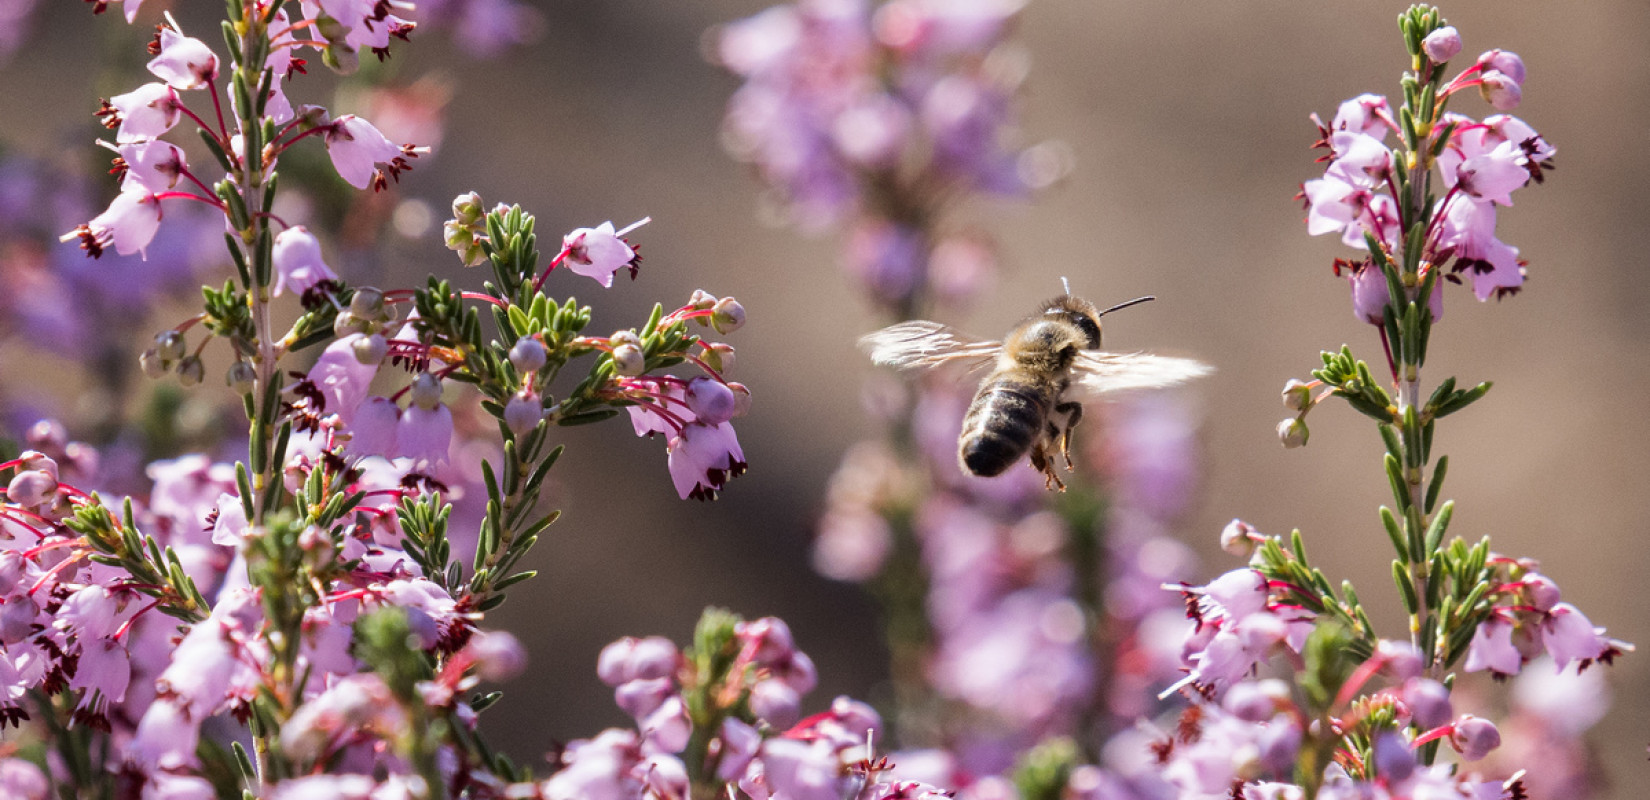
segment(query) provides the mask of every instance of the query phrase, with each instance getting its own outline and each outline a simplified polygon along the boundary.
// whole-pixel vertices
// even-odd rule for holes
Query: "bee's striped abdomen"
[[[965,469],[976,475],[987,477],[999,475],[1022,457],[1042,434],[1051,401],[1048,390],[1039,384],[1009,375],[997,375],[987,379],[974,399],[965,417],[959,443],[959,458]]]

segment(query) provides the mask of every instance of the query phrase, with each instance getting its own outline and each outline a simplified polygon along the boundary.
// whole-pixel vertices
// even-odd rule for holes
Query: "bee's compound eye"
[[[1083,314],[1072,314],[1072,321],[1084,334],[1087,340],[1087,347],[1091,349],[1098,348],[1101,342],[1101,329],[1099,324],[1095,319]]]

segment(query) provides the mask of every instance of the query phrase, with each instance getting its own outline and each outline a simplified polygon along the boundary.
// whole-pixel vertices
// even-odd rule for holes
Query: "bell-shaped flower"
[[[1569,603],[1557,603],[1541,624],[1543,646],[1561,670],[1573,661],[1586,663],[1603,657],[1614,649],[1615,644],[1603,636],[1603,628],[1595,628],[1587,617],[1577,608]]]
[[[1331,131],[1345,131],[1372,137],[1378,141],[1383,141],[1388,131],[1392,129],[1390,107],[1386,97],[1370,93],[1366,93],[1342,102],[1338,108],[1330,126]]]
[[[218,75],[218,58],[202,40],[183,35],[168,25],[159,30],[159,54],[148,63],[148,70],[175,89],[184,90],[200,89],[215,81]]]
[[[79,234],[83,241],[90,237],[99,249],[112,245],[119,255],[137,253],[146,256],[146,249],[155,236],[162,218],[162,210],[159,196],[138,186],[118,194],[106,210],[91,220]],[[88,246],[88,252],[99,252]]]
[[[122,144],[117,149],[126,166],[126,173],[122,183],[122,190],[142,189],[150,193],[164,192],[173,188],[187,168],[187,160],[182,150],[173,144],[158,140],[144,140]]]
[[[108,103],[118,113],[119,125],[116,136],[118,142],[122,143],[154,138],[166,133],[176,124],[181,115],[182,103],[174,89],[163,83],[147,83],[128,93],[112,97]]]
[[[396,428],[396,441],[400,456],[425,464],[438,464],[447,462],[454,429],[453,413],[443,404],[427,410],[414,403],[403,411]]]
[[[1495,616],[1479,624],[1469,645],[1463,669],[1470,672],[1488,669],[1497,674],[1509,676],[1518,674],[1522,665],[1522,657],[1512,642],[1513,625]]]
[[[1496,210],[1494,204],[1464,196],[1455,196],[1445,208],[1439,231],[1439,261],[1454,258],[1453,272],[1469,272],[1475,295],[1481,300],[1518,290],[1523,281],[1524,272],[1518,258],[1519,250],[1495,238]]]
[[[614,273],[623,268],[633,266],[636,259],[635,251],[621,237],[649,221],[645,218],[617,232],[609,220],[594,228],[579,228],[566,235],[563,240],[564,260],[572,272],[592,278],[606,287],[611,287]]]
[[[397,432],[400,413],[399,407],[390,399],[380,396],[370,397],[359,406],[349,427],[351,438],[345,449],[347,454],[360,458],[375,456],[393,458],[397,452]]]
[[[273,295],[280,296],[289,286],[300,295],[323,281],[336,281],[338,276],[323,262],[320,241],[302,225],[286,228],[274,238],[272,259],[277,272],[277,280],[273,290]]]
[[[354,115],[345,115],[329,123],[323,136],[329,155],[336,170],[345,181],[359,189],[367,189],[377,169],[375,164],[392,162],[403,154],[403,149],[393,143],[368,121]]]
[[[726,422],[713,426],[697,422],[685,426],[677,438],[671,442],[668,459],[669,470],[680,497],[704,500],[714,499],[717,491],[724,487],[728,480],[744,472],[747,465],[732,426]]]
[[[1456,186],[1475,199],[1511,206],[1510,193],[1528,183],[1530,173],[1526,166],[1527,159],[1522,149],[1512,142],[1503,142],[1491,150],[1467,158],[1452,172],[1445,175],[1445,183]]]

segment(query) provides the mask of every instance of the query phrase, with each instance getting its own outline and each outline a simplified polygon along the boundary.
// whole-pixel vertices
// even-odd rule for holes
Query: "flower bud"
[[[1503,112],[1515,109],[1521,103],[1521,87],[1516,81],[1506,74],[1494,71],[1488,71],[1483,74],[1482,82],[1479,86],[1480,92],[1485,101],[1498,110]]]
[[[40,506],[55,495],[58,483],[51,475],[42,470],[19,470],[11,480],[6,491],[7,498],[13,503],[31,508]]]
[[[1468,714],[1464,714],[1453,724],[1450,736],[1450,743],[1462,756],[1464,761],[1476,761],[1483,758],[1500,745],[1501,739],[1498,729],[1491,721]]]
[[[1311,408],[1314,403],[1311,391],[1311,385],[1297,379],[1289,379],[1282,391],[1282,400],[1284,407],[1293,412],[1303,412]]]
[[[1452,26],[1445,26],[1435,30],[1424,38],[1421,45],[1423,51],[1430,60],[1437,64],[1441,64],[1447,62],[1459,54],[1462,48],[1462,41],[1458,30]]]
[[[385,299],[382,291],[374,287],[361,287],[356,289],[352,295],[349,306],[349,311],[358,316],[370,319],[383,319],[387,317],[385,310]]]
[[[703,342],[704,350],[701,357],[710,367],[725,377],[732,369],[736,361],[734,349],[729,345],[722,343]]]
[[[169,368],[176,362],[184,357],[186,349],[186,341],[183,334],[175,330],[169,330],[155,335],[155,346],[164,364]]]
[[[690,296],[687,306],[692,310],[706,310],[710,309],[718,302],[718,298],[700,289],[696,289]]]
[[[1309,431],[1303,420],[1299,418],[1289,418],[1280,422],[1277,427],[1277,432],[1283,446],[1287,449],[1302,447],[1307,443],[1309,436]]]
[[[40,612],[39,608],[28,594],[19,594],[7,598],[7,602],[0,608],[0,642],[10,645],[15,645],[35,633],[34,624]]]
[[[609,343],[614,347],[627,344],[640,348],[643,344],[641,339],[637,333],[632,330],[621,330],[613,333],[609,338]]]
[[[1232,555],[1245,558],[1249,557],[1255,550],[1257,530],[1252,526],[1242,520],[1234,518],[1221,532],[1220,541],[1221,550]]]
[[[456,196],[452,204],[453,220],[464,226],[473,226],[480,222],[485,213],[482,199],[477,192],[473,191]]]
[[[25,439],[31,448],[38,450],[55,450],[60,451],[66,448],[71,444],[68,438],[68,431],[62,423],[54,419],[47,418],[38,420],[29,428],[25,435]]]
[[[412,403],[425,411],[432,411],[440,405],[442,389],[440,380],[430,373],[426,372],[418,375],[413,381],[410,392]]]
[[[746,314],[742,305],[732,297],[721,298],[714,306],[711,324],[717,332],[724,334],[732,333],[744,325],[746,320]]]
[[[178,379],[183,386],[193,386],[199,384],[204,377],[204,364],[198,356],[190,355],[179,361],[177,369]]]
[[[1421,653],[1415,646],[1406,641],[1382,640],[1377,645],[1376,656],[1382,659],[1384,670],[1391,674],[1400,681],[1408,680],[1419,676],[1425,667]]]
[[[1532,572],[1526,575],[1522,581],[1524,594],[1529,598],[1530,605],[1543,612],[1550,611],[1561,599],[1561,590],[1554,581],[1541,574]]]
[[[343,338],[356,333],[367,333],[372,327],[369,321],[348,311],[344,311],[336,314],[334,324],[334,335],[338,338]]]
[[[1405,682],[1400,691],[1400,695],[1409,710],[1413,724],[1424,730],[1429,730],[1446,724],[1453,715],[1453,711],[1449,690],[1440,683],[1430,679],[1418,678]]]
[[[1396,784],[1408,779],[1415,771],[1417,765],[1415,757],[1408,744],[1401,735],[1393,731],[1387,731],[1379,736],[1374,743],[1374,759],[1379,775],[1390,784]]]
[[[1525,65],[1517,54],[1507,51],[1497,49],[1486,52],[1480,55],[1477,62],[1485,73],[1492,71],[1501,73],[1508,77],[1512,82],[1521,86],[1526,77]]]
[[[517,638],[505,631],[488,631],[475,634],[466,648],[474,660],[476,674],[486,681],[497,683],[505,682],[520,674],[525,668],[528,659],[525,650]]]
[[[734,393],[735,403],[733,415],[736,418],[745,416],[749,412],[752,400],[751,391],[744,384],[737,382],[728,382],[727,387]]]
[[[685,393],[685,402],[698,420],[709,425],[718,425],[732,418],[736,405],[735,395],[725,384],[711,378],[699,377],[689,381]]]
[[[250,363],[238,360],[231,365],[226,374],[226,384],[237,392],[244,393],[250,391],[256,378],[256,370]]]
[[[525,374],[535,373],[543,367],[547,361],[547,352],[543,344],[536,338],[532,336],[523,336],[515,343],[509,352],[509,360],[518,373]]]
[[[540,396],[536,393],[524,391],[512,396],[505,407],[503,418],[507,428],[518,437],[522,437],[532,432],[543,419],[543,408]]]
[[[150,347],[141,354],[139,360],[141,369],[144,375],[153,380],[164,376],[169,369],[168,365],[164,362],[158,349],[154,347]]]
[[[614,348],[611,355],[617,373],[623,376],[634,377],[643,374],[646,368],[646,357],[640,347],[629,344],[622,344]]]
[[[356,360],[363,365],[376,365],[382,362],[387,354],[388,345],[382,334],[374,333],[355,340],[352,345],[352,351]]]

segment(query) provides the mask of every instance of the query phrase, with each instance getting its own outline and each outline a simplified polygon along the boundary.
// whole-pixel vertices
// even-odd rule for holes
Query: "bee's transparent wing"
[[[1177,384],[1212,372],[1213,368],[1196,360],[1139,353],[1114,353],[1095,350],[1085,350],[1080,353],[1071,370],[1072,383],[1067,392],[1068,396],[1089,397],[1120,391],[1161,388]]]
[[[939,323],[923,320],[900,323],[866,335],[859,340],[859,347],[869,354],[874,363],[904,370],[932,368],[948,364],[961,364],[972,370],[988,364],[1001,350],[1000,342],[978,340]]]

